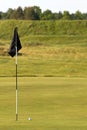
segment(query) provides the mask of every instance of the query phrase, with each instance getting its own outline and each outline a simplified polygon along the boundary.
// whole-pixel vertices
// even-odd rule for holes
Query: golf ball
[[[29,116],[28,120],[32,120],[31,116],[30,118]]]

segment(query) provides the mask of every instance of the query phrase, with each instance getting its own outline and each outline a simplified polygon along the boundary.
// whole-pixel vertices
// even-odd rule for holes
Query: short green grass
[[[7,77],[9,78],[0,78],[0,129],[5,130],[29,130],[27,129],[34,130],[86,130],[87,128],[87,78],[68,78],[48,77],[33,77],[31,78],[27,77],[23,78],[23,77],[18,78],[18,106],[19,120],[15,122],[15,78],[11,78]],[[32,119],[30,122],[28,119],[30,116]]]

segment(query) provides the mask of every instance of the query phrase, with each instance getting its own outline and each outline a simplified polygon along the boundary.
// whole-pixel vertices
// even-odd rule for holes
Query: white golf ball
[[[30,118],[29,116],[28,120],[32,120],[31,116]]]

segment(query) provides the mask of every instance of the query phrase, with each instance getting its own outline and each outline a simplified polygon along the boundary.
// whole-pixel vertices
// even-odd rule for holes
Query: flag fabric
[[[14,30],[14,32],[11,44],[10,45],[8,53],[11,57],[14,57],[16,54],[16,46],[17,48],[17,52],[22,48],[21,44],[17,30],[17,26]]]

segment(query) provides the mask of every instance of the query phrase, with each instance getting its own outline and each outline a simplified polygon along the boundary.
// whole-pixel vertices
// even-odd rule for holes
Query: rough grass
[[[13,28],[18,25],[19,31],[18,29],[21,41],[23,47],[20,53],[21,56],[19,56],[18,61],[18,76],[47,76],[45,77],[51,76],[49,77],[56,76],[77,77],[87,77],[87,28],[87,21],[35,21],[11,20],[7,20],[5,21],[0,21],[0,64],[1,62],[0,67],[1,68],[0,72],[0,76],[15,76],[15,58],[10,58],[7,53],[12,37],[13,32]]]
[[[87,77],[87,57],[87,47],[83,47],[79,45],[80,46],[70,45],[68,46],[64,45],[46,46],[38,45],[40,46],[35,46],[23,47],[21,51],[19,52],[23,55],[19,56],[18,57],[18,76],[22,76],[37,77],[43,76],[48,77],[83,77]],[[0,71],[0,76],[15,76],[15,57],[13,58],[9,57],[11,56],[0,56],[0,66],[1,70]],[[8,48],[7,46],[6,48]],[[5,53],[6,55],[6,52]]]
[[[0,125],[0,129],[5,130],[12,130],[10,129],[17,130],[29,130],[27,129],[36,130],[59,130],[57,129],[64,130],[86,130],[87,128],[87,79],[85,78],[61,78],[55,77],[57,78],[52,77],[48,78],[49,77],[42,77],[44,78],[38,77],[40,78],[37,77],[33,78],[18,78],[18,85],[19,91],[18,96],[19,104],[18,108],[19,116],[19,120],[17,123],[15,120],[15,78],[0,78]],[[32,121],[28,121],[28,117],[32,117]]]
[[[24,37],[28,36],[29,38],[29,35],[72,35],[70,36],[74,35],[72,36],[81,35],[87,35],[87,21],[85,20],[81,20],[69,21],[67,20],[63,21],[65,20],[61,21],[63,20],[57,21],[59,20],[55,21],[37,21],[21,20],[1,20],[0,23],[0,39],[10,40],[10,39],[12,35],[12,31],[16,25],[18,27],[20,35],[20,37]]]

